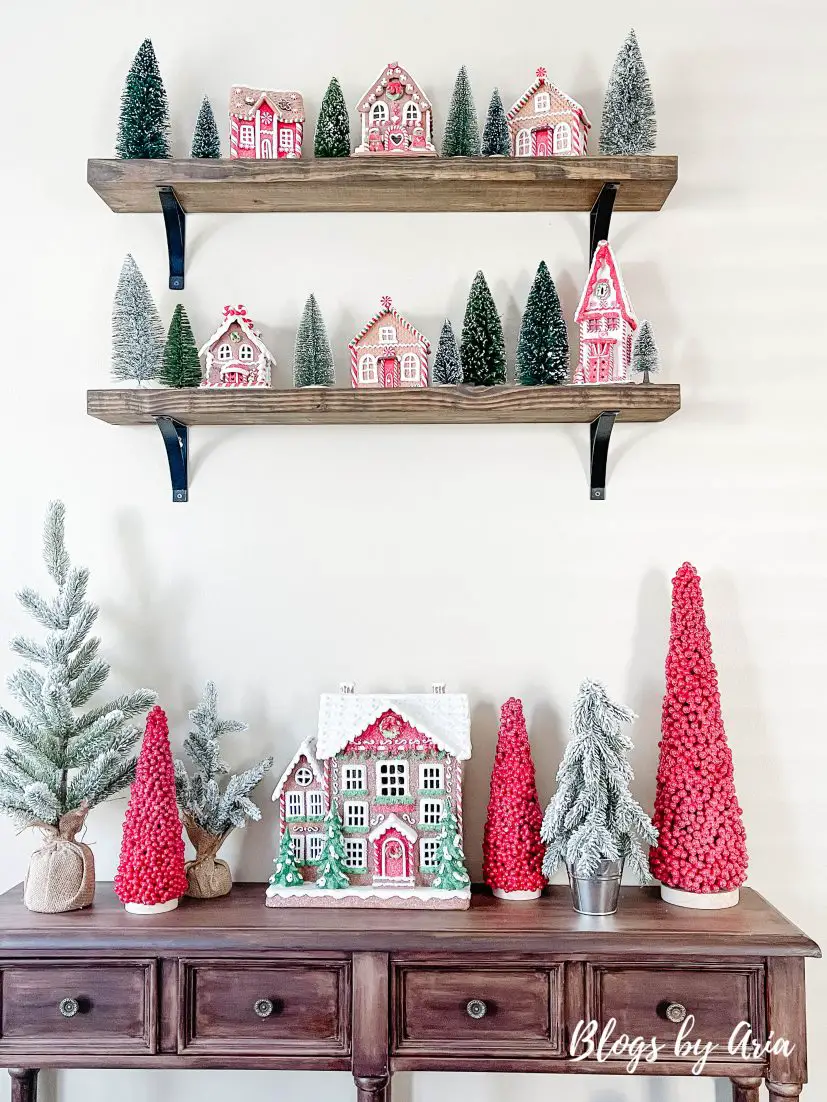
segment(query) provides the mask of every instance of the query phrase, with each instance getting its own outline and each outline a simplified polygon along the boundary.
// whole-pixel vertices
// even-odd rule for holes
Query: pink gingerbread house
[[[348,345],[351,358],[351,380],[354,388],[415,388],[428,386],[428,360],[431,343],[394,308],[390,297],[386,296],[381,299],[381,308]]]
[[[273,91],[242,86],[234,86],[231,91],[229,108],[230,124],[230,158],[251,159],[300,158],[305,117],[302,95],[295,91]]]
[[[438,155],[431,140],[432,120],[432,105],[415,80],[396,62],[390,62],[363,97],[358,106],[362,124],[362,139],[354,154]]]
[[[574,318],[580,332],[580,352],[574,379],[574,383],[624,383],[628,381],[632,354],[633,336],[639,325],[623,283],[616,259],[608,242],[602,240],[597,246],[583,292]]]
[[[513,156],[538,157],[586,155],[587,139],[591,125],[581,105],[548,81],[546,68],[537,68],[536,79],[507,113]]]
[[[271,383],[271,370],[275,363],[275,359],[264,344],[251,319],[247,317],[245,306],[228,306],[224,307],[224,317],[220,326],[200,350],[199,356],[205,357],[205,372],[200,386],[212,388],[247,387],[269,387]]]

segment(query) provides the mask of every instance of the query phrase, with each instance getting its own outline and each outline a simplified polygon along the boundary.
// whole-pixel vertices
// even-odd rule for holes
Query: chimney
[[[432,692],[436,695],[440,695],[445,693],[445,683],[433,683],[432,688]]]
[[[353,682],[342,682],[339,686],[340,693],[345,694],[354,694],[355,686]]]

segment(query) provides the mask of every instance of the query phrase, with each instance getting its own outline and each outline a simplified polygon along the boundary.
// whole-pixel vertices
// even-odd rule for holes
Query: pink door
[[[405,879],[407,874],[404,845],[398,838],[391,837],[385,839],[382,846],[382,876],[388,879]]]
[[[586,365],[586,378],[588,382],[611,382],[615,376],[615,341],[588,341],[588,347]]]
[[[537,157],[547,157],[551,155],[551,136],[548,128],[542,128],[534,131],[532,143],[533,145],[533,155]]]
[[[397,362],[395,357],[386,357],[382,359],[381,380],[382,386],[386,388],[392,388],[397,386]]]

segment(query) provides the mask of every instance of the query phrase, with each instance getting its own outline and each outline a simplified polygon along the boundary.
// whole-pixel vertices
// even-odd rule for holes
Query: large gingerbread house
[[[381,307],[349,344],[351,363],[351,380],[354,388],[415,388],[428,386],[428,359],[430,352],[430,342],[394,308],[390,296],[381,299]]]
[[[591,126],[583,107],[548,81],[546,68],[537,68],[536,78],[508,112],[507,118],[511,139],[512,156],[538,157],[586,155],[588,132]]]
[[[390,62],[363,96],[358,106],[362,127],[362,139],[354,154],[437,155],[432,141],[432,109],[430,101],[410,74],[396,62]]]
[[[305,115],[302,95],[295,91],[275,91],[235,85],[231,90],[229,107],[230,125],[230,158],[259,159],[300,158],[301,154]]]
[[[582,295],[575,313],[575,321],[579,328],[580,342],[579,357],[574,379],[574,383],[628,383],[632,354],[633,336],[639,325],[625,288],[617,261],[608,242],[602,240],[597,246]]]
[[[276,361],[261,339],[243,305],[229,306],[224,307],[224,317],[218,328],[200,350],[198,355],[205,358],[205,372],[200,386],[211,388],[247,387],[269,387],[271,383],[271,369]]]

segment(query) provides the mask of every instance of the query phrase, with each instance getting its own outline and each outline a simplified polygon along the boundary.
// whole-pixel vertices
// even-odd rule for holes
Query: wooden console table
[[[28,913],[18,887],[0,897],[1,1054],[12,1078],[12,1102],[35,1102],[38,1068],[226,1068],[351,1070],[360,1102],[389,1102],[390,1078],[395,1070],[494,1071],[623,1074],[630,1055],[575,1061],[569,1052],[579,1021],[617,1022],[615,1033],[656,1039],[665,1046],[656,1063],[641,1062],[636,1074],[689,1075],[698,1053],[675,1055],[675,1041],[689,1014],[696,1019],[689,1039],[716,1044],[702,1074],[732,1079],[734,1102],[758,1102],[760,1081],[766,1079],[772,1102],[799,1097],[806,1075],[804,957],[820,955],[816,944],[752,890],[744,890],[738,908],[719,912],[686,911],[663,904],[655,889],[624,888],[619,911],[611,918],[586,918],[571,911],[567,889],[555,888],[537,903],[507,904],[476,892],[469,912],[265,909],[263,885],[237,885],[229,897],[211,902],[186,901],[172,914],[142,918],[126,914],[108,884],[100,884],[92,909],[53,916]],[[759,1044],[782,1036],[794,1048],[750,1058],[727,1051],[727,1041],[739,1022],[747,1022]]]

